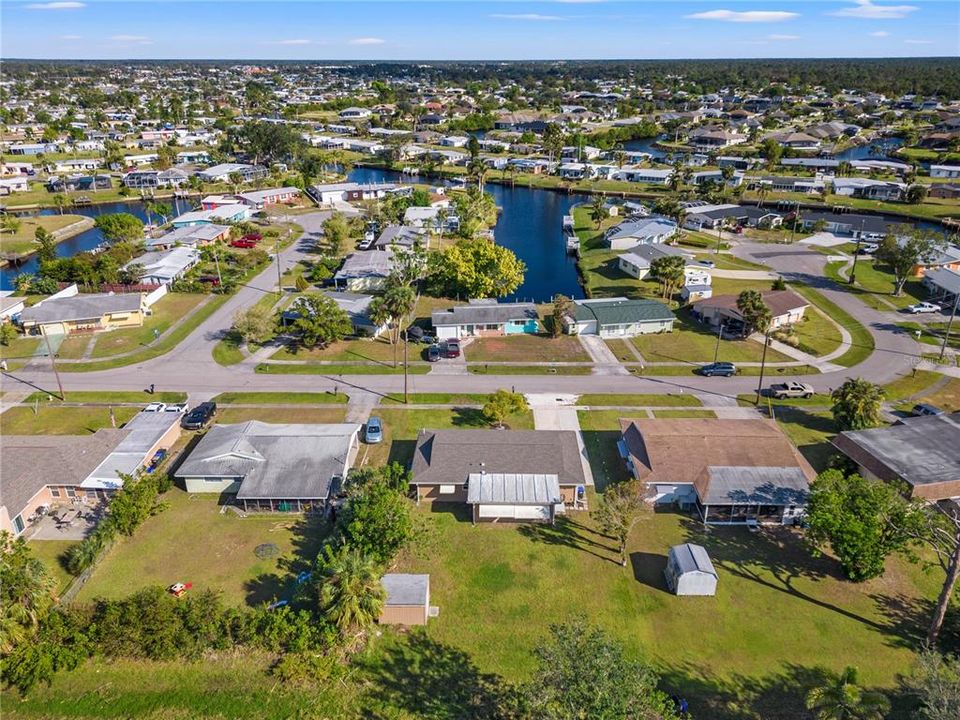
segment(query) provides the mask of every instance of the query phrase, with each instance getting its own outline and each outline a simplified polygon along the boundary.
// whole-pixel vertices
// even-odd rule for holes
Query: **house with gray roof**
[[[598,335],[603,338],[631,337],[642,334],[672,332],[675,317],[668,307],[659,301],[648,299],[630,299],[623,297],[575,300],[572,313],[564,319],[564,331],[572,335]]]
[[[539,316],[535,305],[531,303],[507,302],[500,302],[495,299],[475,299],[466,304],[432,312],[432,322],[438,339],[471,337],[502,336],[524,334],[535,334],[539,328]]]
[[[418,435],[412,466],[412,486],[416,489],[418,501],[455,502],[487,507],[481,512],[478,506],[475,512],[476,519],[550,519],[553,513],[563,510],[552,506],[576,501],[577,488],[586,485],[585,458],[575,431],[531,430],[437,430],[423,429]],[[524,511],[525,506],[539,509]]]
[[[143,243],[148,251],[163,250],[178,246],[191,247],[198,247],[207,245],[228,236],[231,228],[229,226],[212,223],[199,225],[189,225],[176,228],[156,238],[146,238]]]
[[[663,257],[676,256],[683,257],[686,263],[693,262],[693,253],[678,247],[663,244],[655,245],[641,245],[633,248],[628,252],[618,256],[618,266],[620,270],[638,279],[645,279],[649,274],[653,262]]]
[[[25,331],[30,334],[57,335],[99,332],[125,327],[142,326],[146,307],[143,293],[127,293],[123,294],[80,294],[63,297],[52,297],[23,310],[20,315],[20,321]]]
[[[187,492],[232,494],[245,511],[270,511],[299,512],[325,508],[332,491],[348,472],[357,451],[360,425],[351,423],[335,424],[271,424],[252,420],[238,424],[216,425],[205,435],[177,470],[174,476],[183,482]]]
[[[373,295],[333,291],[323,291],[319,293],[334,301],[336,305],[347,313],[353,326],[354,334],[365,337],[376,337],[387,330],[387,323],[378,325],[370,318],[369,307],[373,299]],[[284,325],[290,324],[300,317],[302,310],[302,297],[297,297],[281,315],[281,320]]]
[[[649,217],[627,220],[607,230],[604,235],[604,242],[610,249],[627,249],[642,245],[663,243],[673,236],[677,231],[677,226],[675,222],[665,217],[653,216]]]
[[[358,251],[347,256],[341,267],[334,275],[334,284],[339,289],[355,293],[362,293],[380,289],[393,269],[394,255],[392,250],[380,250]]]
[[[407,626],[418,625],[426,625],[430,612],[430,576],[426,574],[388,573],[380,579],[386,594],[384,605],[378,620],[378,624],[401,625]]]

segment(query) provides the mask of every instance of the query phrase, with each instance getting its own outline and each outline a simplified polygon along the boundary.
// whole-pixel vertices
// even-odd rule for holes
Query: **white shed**
[[[677,595],[708,596],[715,596],[718,576],[704,547],[694,544],[686,543],[671,547],[668,554],[668,562],[664,573],[669,589]]]

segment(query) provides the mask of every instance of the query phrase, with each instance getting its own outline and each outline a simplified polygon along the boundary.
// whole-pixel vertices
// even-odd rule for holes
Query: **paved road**
[[[322,391],[338,389],[344,392],[384,394],[403,390],[403,375],[368,376],[286,375],[256,375],[250,362],[225,368],[214,361],[210,351],[231,323],[236,309],[251,305],[265,292],[272,292],[276,286],[276,266],[271,266],[235,295],[171,353],[140,364],[99,372],[61,374],[66,390],[110,390],[141,389],[153,382],[158,390],[182,390],[190,393],[192,401],[209,398],[220,392],[250,390],[273,391]],[[797,278],[820,290],[828,298],[864,323],[875,337],[877,351],[858,367],[801,378],[820,391],[829,391],[849,377],[866,377],[882,384],[909,371],[917,362],[917,344],[908,334],[897,332],[893,325],[898,316],[869,309],[851,294],[839,290],[822,277],[825,256],[800,245],[785,246],[743,242],[734,251],[739,257],[767,264],[788,278]],[[740,394],[755,391],[758,381],[756,377],[704,378],[695,375],[638,377],[618,375],[564,376],[488,376],[442,373],[438,367],[436,373],[409,376],[410,392],[490,392],[505,386],[527,393],[657,393],[694,392],[708,401],[712,396],[719,405]],[[304,237],[281,254],[281,269],[288,269],[309,250],[327,213],[316,213],[296,217],[306,231]],[[47,389],[57,387],[48,368],[16,372],[4,378],[4,388],[11,391],[21,387],[13,378],[27,380]]]

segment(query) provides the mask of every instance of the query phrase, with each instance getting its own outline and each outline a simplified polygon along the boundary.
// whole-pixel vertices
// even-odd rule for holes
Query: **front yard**
[[[564,336],[554,338],[544,335],[518,335],[506,337],[487,337],[474,339],[463,350],[466,359],[470,362],[590,362],[590,357],[576,337]]]
[[[101,428],[111,428],[110,408],[103,406],[93,407],[71,406],[60,406],[55,402],[38,400],[34,405],[23,405],[11,408],[0,415],[0,433],[8,435],[79,435],[92,433]],[[120,427],[140,411],[140,407],[119,406],[112,408],[117,427]]]
[[[152,314],[145,319],[143,326],[135,328],[128,328],[111,331],[98,335],[92,354],[93,358],[107,357],[136,350],[150,345],[155,342],[155,330],[163,334],[175,322],[185,317],[209,296],[200,294],[168,293],[151,307]]]

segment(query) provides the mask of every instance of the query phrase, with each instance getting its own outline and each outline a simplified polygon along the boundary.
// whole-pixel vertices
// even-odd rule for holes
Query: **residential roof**
[[[578,300],[574,301],[574,319],[578,322],[588,322],[595,319],[600,326],[623,325],[641,322],[650,322],[670,320],[676,319],[668,307],[659,301],[647,299],[630,299],[622,297],[602,299]]]
[[[482,473],[471,473],[468,477],[467,504],[520,505],[547,505],[562,502],[558,477],[554,474],[530,473]]]
[[[674,232],[677,228],[676,223],[666,218],[656,216],[625,221],[607,231],[606,240],[612,241],[624,238],[636,238],[641,239],[655,237]]]
[[[197,242],[212,242],[222,234],[229,230],[229,226],[215,224],[187,226],[176,228],[157,238],[148,239],[144,242],[148,247],[152,245],[174,245],[178,244],[191,245]]]
[[[237,204],[221,205],[214,209],[192,211],[184,213],[175,218],[172,222],[181,224],[191,222],[211,222],[216,219],[230,219],[238,215],[245,215],[248,211],[248,206],[239,203]]]
[[[47,485],[75,486],[82,482],[127,435],[128,431],[123,429],[103,428],[90,435],[37,435],[23,436],[3,434],[0,438],[0,506],[5,506],[11,518],[16,517],[36,494]]]
[[[379,276],[384,277],[388,276],[393,267],[394,256],[392,250],[381,250],[359,251],[347,256],[343,264],[335,275],[335,279],[341,279],[358,277]]]
[[[945,497],[960,497],[960,413],[935,416],[908,419],[893,426],[866,430],[841,432],[832,441],[834,446],[873,474],[885,480],[901,480],[909,484],[918,495],[938,500],[936,485],[948,482]]]
[[[935,285],[942,290],[953,295],[960,295],[960,273],[946,268],[935,268],[937,269],[927,270],[924,274],[924,281]]]
[[[710,574],[717,578],[717,574],[706,550],[703,546],[690,543],[685,543],[671,547],[669,552],[673,556],[676,566],[681,573],[692,572],[701,572]]]
[[[639,245],[633,248],[628,252],[618,256],[639,267],[649,267],[653,261],[662,257],[673,256],[679,256],[692,260],[693,254],[681,248],[663,244],[648,244],[646,245]]]
[[[324,499],[328,497],[333,479],[346,473],[352,443],[361,426],[357,424],[270,424],[253,420],[240,424],[216,425],[205,435],[176,472],[176,477],[199,477],[242,478],[237,499]]]
[[[629,453],[637,478],[648,483],[688,483],[693,485],[702,501],[708,504],[802,504],[809,483],[816,476],[812,468],[773,420],[761,419],[620,419],[624,446]]]
[[[197,263],[199,259],[199,253],[195,248],[184,246],[178,246],[165,251],[148,252],[134,259],[125,265],[125,269],[137,265],[144,267],[142,277],[156,277],[173,279]]]
[[[885,233],[889,225],[894,224],[880,216],[856,214],[852,213],[838,213],[822,211],[809,211],[805,210],[802,214],[802,221],[808,225],[813,225],[822,220],[828,223],[834,223],[840,225],[846,225],[855,230],[862,229],[867,232],[874,233]]]
[[[300,194],[300,188],[289,186],[284,187],[263,189],[240,193],[236,196],[255,204],[258,204],[274,196],[282,194]]]
[[[81,486],[87,488],[114,488],[122,486],[118,473],[131,475],[138,471],[149,459],[148,455],[169,430],[180,422],[181,417],[179,413],[163,412],[154,413],[140,412],[124,425],[125,437],[81,482]]]
[[[791,290],[771,290],[762,292],[763,300],[774,318],[784,315],[800,308],[809,306],[809,302],[799,294]],[[718,295],[708,299],[702,300],[694,303],[694,307],[699,310],[709,307],[730,311],[739,316],[736,295]]]
[[[144,297],[139,293],[127,293],[123,294],[80,294],[70,297],[50,298],[22,311],[21,322],[44,324],[51,323],[98,319],[107,314],[129,312],[135,312],[141,309]]]
[[[418,241],[422,242],[425,236],[425,231],[421,229],[395,224],[386,226],[376,240],[375,245],[378,248],[384,248],[394,244],[408,247],[413,245]]]
[[[466,482],[471,474],[483,472],[489,473],[550,474],[556,475],[561,486],[584,484],[585,478],[576,433],[572,431],[480,430],[435,430],[423,429],[419,433],[412,463],[413,483],[417,485],[446,484]]]
[[[444,310],[440,310],[432,312],[432,320],[434,327],[453,326],[468,324],[500,324],[515,320],[538,320],[539,316],[535,305],[531,303],[520,303],[498,302],[494,300],[473,300],[467,305],[457,306]]]
[[[423,606],[427,604],[429,596],[429,582],[430,576],[426,574],[415,574],[389,573],[382,577],[381,582],[386,592],[385,606]]]

